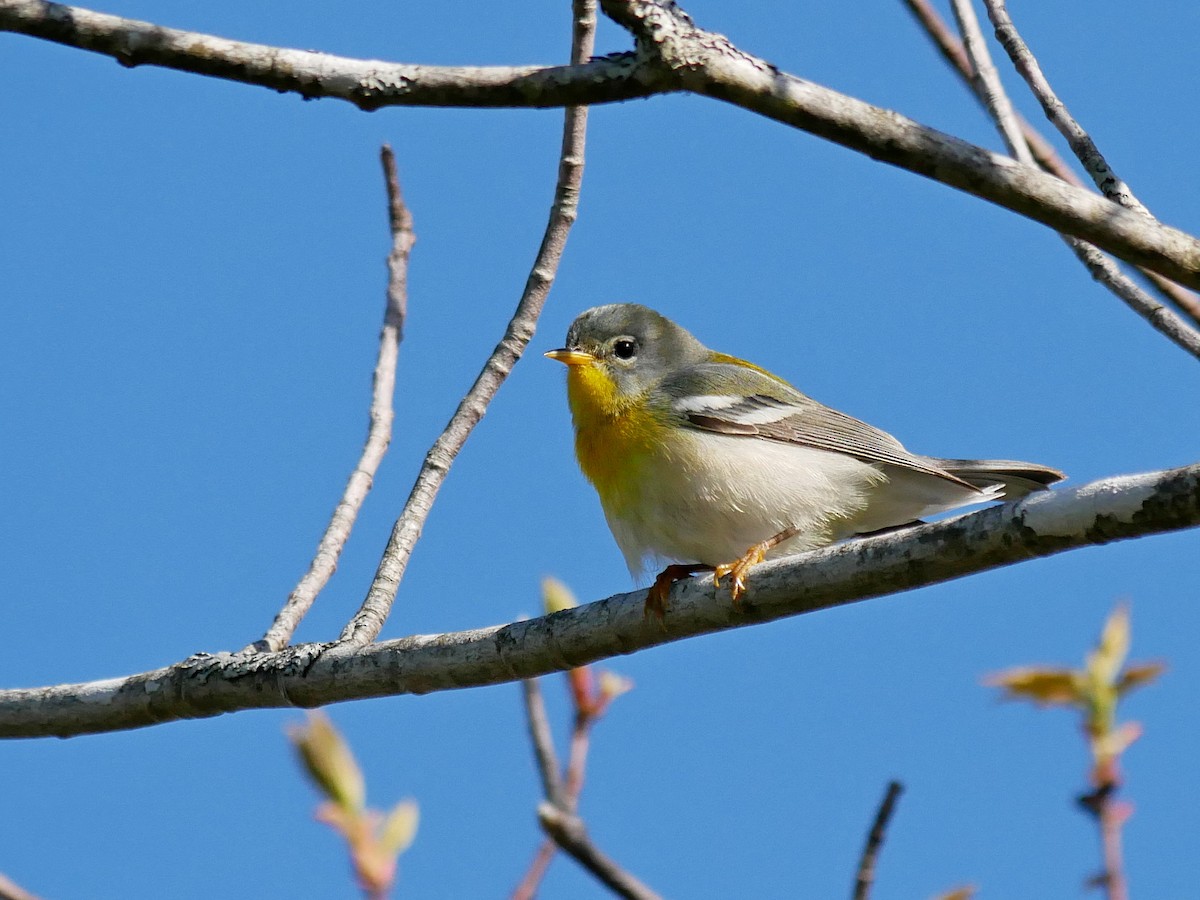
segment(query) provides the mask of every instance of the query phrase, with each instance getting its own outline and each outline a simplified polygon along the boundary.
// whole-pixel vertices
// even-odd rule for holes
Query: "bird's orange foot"
[[[656,578],[648,593],[644,608],[644,616],[649,617],[652,613],[657,619],[661,625],[664,621],[666,609],[666,601],[670,590],[673,584],[698,572],[713,570],[711,566],[699,564],[674,564],[666,567]]]
[[[740,607],[739,598],[746,591],[748,572],[751,567],[763,561],[766,556],[766,552],[775,545],[770,541],[764,541],[750,547],[744,555],[735,561],[717,566],[714,570],[714,584],[719,586],[721,579],[727,575],[733,576],[730,588],[732,601],[736,607]]]

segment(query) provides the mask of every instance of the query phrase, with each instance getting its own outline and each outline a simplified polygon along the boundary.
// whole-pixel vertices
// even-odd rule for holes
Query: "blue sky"
[[[555,111],[384,110],[377,113],[149,67],[127,71],[105,57],[0,34],[0,224],[5,274],[0,314],[0,534],[0,686],[13,687],[120,676],[259,637],[303,570],[362,444],[389,245],[377,147],[392,142],[417,230],[393,444],[337,575],[298,634],[303,641],[331,638],[357,606],[423,455],[502,332],[527,275],[551,199],[561,115]],[[384,637],[484,626],[539,611],[539,579],[551,573],[591,600],[631,587],[620,555],[572,458],[561,366],[541,358],[582,308],[619,299],[647,303],[684,324],[710,345],[768,366],[814,397],[893,432],[918,453],[1025,458],[1065,469],[1073,482],[1194,462],[1200,431],[1200,367],[1099,288],[1047,229],[959,193],[713,101],[680,95],[593,109],[581,214],[536,338],[454,467],[412,562]],[[1135,814],[1125,833],[1132,889],[1144,897],[1184,896],[1194,884],[1200,781],[1196,768],[1200,556],[1194,531],[1076,552],[898,596],[652,650],[604,665],[636,681],[596,730],[582,810],[599,845],[667,897],[845,897],[867,826],[889,778],[907,785],[878,869],[877,899],[924,897],[969,881],[990,898],[1074,896],[1099,863],[1093,828],[1071,801],[1084,786],[1085,752],[1069,716],[998,704],[979,677],[1012,664],[1079,661],[1115,600],[1132,602],[1135,658],[1165,658],[1171,671],[1127,705],[1147,731],[1125,761]],[[45,898],[198,897],[256,891],[266,896],[354,896],[340,844],[311,818],[314,796],[294,766],[282,729],[301,713],[270,710],[95,737],[0,744],[0,870]],[[538,791],[516,685],[479,690],[348,704],[330,710],[361,758],[375,805],[412,795],[422,804],[421,832],[401,864],[400,897],[506,896],[535,850]],[[1195,4],[1103,2],[1014,6],[1012,13],[1060,94],[1146,204],[1165,222],[1200,232],[1191,177],[1200,131],[1175,102],[1200,80]],[[357,56],[447,64],[551,63],[566,57],[567,4],[244,4],[124,2],[104,10],[236,38]],[[792,72],[996,149],[992,128],[895,1],[842,10],[831,4],[703,3],[685,4],[699,22]],[[555,861],[544,898],[605,897],[571,862]],[[560,676],[544,683],[561,741],[570,715]],[[1004,60],[997,63],[1019,106],[1040,123]],[[597,52],[624,49],[623,33],[605,23]]]

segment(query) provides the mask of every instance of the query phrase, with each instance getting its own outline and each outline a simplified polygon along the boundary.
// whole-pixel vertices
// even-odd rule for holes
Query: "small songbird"
[[[730,574],[734,602],[746,591],[747,571],[761,560],[821,547],[846,538],[915,523],[922,517],[988,501],[1016,499],[1064,479],[1062,471],[1019,461],[947,459],[913,454],[889,434],[812,400],[778,377],[749,362],[708,349],[683,328],[646,306],[614,303],[582,312],[569,328],[565,347],[544,354],[568,365],[567,385],[579,466],[597,491],[609,526],[634,577],[640,576],[648,559],[672,563],[655,579],[645,609],[662,617],[671,583],[695,572],[714,570],[716,582]]]

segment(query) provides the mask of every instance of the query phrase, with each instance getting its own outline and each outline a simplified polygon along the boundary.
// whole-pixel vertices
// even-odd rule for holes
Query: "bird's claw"
[[[648,591],[644,607],[644,617],[648,618],[652,614],[656,617],[660,625],[665,628],[665,621],[666,603],[670,590],[674,583],[698,572],[711,570],[711,566],[700,564],[673,564],[667,566],[656,578]]]
[[[719,587],[721,579],[727,575],[732,577],[730,588],[731,598],[736,606],[740,606],[740,597],[746,592],[748,573],[751,567],[763,561],[766,556],[766,542],[752,546],[741,558],[729,563],[718,565],[714,571],[714,584]]]

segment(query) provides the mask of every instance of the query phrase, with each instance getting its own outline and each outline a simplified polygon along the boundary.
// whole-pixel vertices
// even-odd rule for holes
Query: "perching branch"
[[[668,0],[603,0],[603,11],[633,34],[638,51],[563,67],[432,67],[358,60],[243,43],[161,27],[38,0],[0,0],[0,28],[107,54],[127,65],[155,64],[296,93],[308,98],[336,97],[370,110],[381,106],[538,107],[612,102],[683,90],[719,99],[972,194],[1096,245],[1118,257],[1193,287],[1200,287],[1200,240],[1027,166],[922,125],[900,115],[800,79],[734,47],[723,35],[697,28],[687,14]]]
[[[710,577],[691,578],[673,587],[664,623],[648,622],[643,615],[645,591],[626,593],[543,617],[462,632],[412,636],[360,648],[345,644],[305,644],[262,655],[201,654],[162,669],[97,682],[0,691],[0,737],[67,736],[142,727],[165,721],[205,717],[250,708],[314,707],[339,701],[473,687],[533,677],[699,635],[761,623],[937,583],[1077,548],[1200,526],[1200,463],[1176,469],[1104,479],[1072,489],[1057,489],[945,521],[852,541],[759,565],[752,570],[749,591],[735,609],[726,590],[714,591]]]
[[[407,282],[408,262],[415,239],[411,215],[403,199],[392,148],[385,144],[380,151],[387,193],[392,247],[388,257],[389,276],[384,317],[374,375],[368,434],[362,454],[348,481],[345,491],[320,542],[311,566],[291,594],[264,636],[250,648],[257,651],[278,651],[288,644],[299,624],[333,574],[359,512],[390,443],[394,416],[393,398],[398,357],[407,311]]]
[[[346,626],[338,639],[360,647],[374,640],[378,635],[392,607],[402,577],[437,494],[453,462],[500,387],[534,335],[536,325],[557,272],[569,232],[576,219],[583,172],[587,122],[587,107],[571,106],[565,110],[561,150],[553,201],[543,238],[520,299],[502,339],[483,366],[482,371],[427,454],[411,492],[385,548],[374,579],[358,612]],[[573,16],[570,59],[574,66],[591,57],[596,24],[595,3],[578,3]]]

